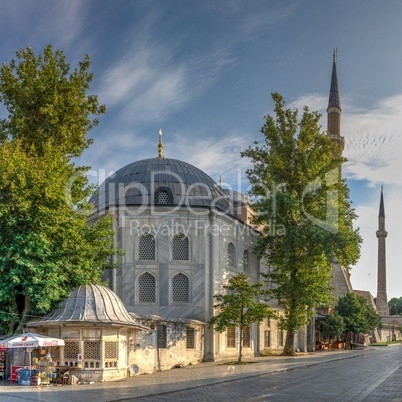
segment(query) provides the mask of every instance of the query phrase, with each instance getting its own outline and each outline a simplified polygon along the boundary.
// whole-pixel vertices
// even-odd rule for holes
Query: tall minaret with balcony
[[[386,238],[388,233],[385,229],[385,215],[383,193],[383,188],[381,188],[381,192],[379,212],[378,223],[378,229],[376,233],[378,240],[378,267],[377,290],[377,295],[376,304],[377,310],[381,317],[389,317],[389,311],[387,298],[386,281]]]
[[[330,90],[328,106],[327,111],[327,128],[328,134],[333,141],[339,144],[341,149],[342,154],[344,147],[344,138],[340,134],[341,111],[341,107],[339,91],[337,74],[336,65],[337,51],[334,49],[333,56],[332,76],[331,79]]]
[[[333,54],[333,59],[332,72],[328,105],[327,112],[327,131],[328,135],[334,143],[339,144],[341,156],[344,148],[344,138],[340,135],[341,107],[336,66],[337,51],[335,50]],[[352,292],[353,290],[350,280],[350,274],[347,268],[342,266],[336,262],[332,262],[332,275],[333,277],[331,282],[332,294],[335,298],[339,298],[345,296],[348,292]],[[339,178],[341,177],[342,171],[340,167],[339,172]]]

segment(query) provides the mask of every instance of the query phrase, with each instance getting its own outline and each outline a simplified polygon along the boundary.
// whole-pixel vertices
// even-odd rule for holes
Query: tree
[[[250,327],[252,323],[260,324],[264,319],[269,317],[276,318],[276,315],[268,304],[262,303],[259,299],[265,293],[262,282],[258,282],[254,284],[250,284],[248,277],[244,273],[240,273],[229,279],[228,284],[223,286],[223,290],[222,294],[215,295],[214,297],[218,303],[213,306],[218,310],[218,314],[213,317],[209,320],[209,326],[214,326],[217,331],[222,332],[228,328],[233,326],[238,328],[239,332],[239,347],[238,362],[240,363],[242,358],[243,336],[243,332],[245,328]]]
[[[254,206],[256,213],[254,224],[261,229],[261,236],[257,248],[260,257],[264,258],[268,267],[272,267],[266,277],[270,285],[269,293],[286,311],[279,321],[280,328],[288,330],[283,354],[294,355],[294,335],[298,328],[306,324],[313,315],[315,307],[330,304],[331,262],[336,261],[345,266],[355,263],[359,255],[361,239],[357,230],[353,229],[352,223],[356,216],[349,200],[349,192],[344,180],[341,179],[340,170],[344,161],[338,145],[332,142],[328,136],[320,131],[319,121],[320,115],[305,108],[299,123],[297,110],[284,109],[285,104],[280,94],[276,93],[273,96],[276,117],[266,116],[264,125],[261,130],[264,137],[264,144],[250,147],[240,154],[244,157],[251,157],[253,166],[246,172],[253,188],[251,192],[255,199]]]
[[[355,294],[355,293],[350,292],[337,300],[334,311],[343,318],[346,330],[356,334],[365,333],[376,328],[380,325],[380,317],[379,315],[372,306],[368,305],[364,297]]]
[[[335,312],[332,312],[327,318],[327,319],[322,322],[321,330],[324,337],[329,338],[330,341],[335,339],[335,338],[340,336],[344,331],[345,329],[345,324],[343,318]]]
[[[390,299],[388,303],[388,304],[390,311],[390,315],[402,315],[402,297],[398,298],[394,297],[395,298]]]
[[[97,96],[86,96],[93,75],[87,71],[91,64],[87,56],[72,73],[61,51],[53,52],[52,46],[44,48],[43,54],[36,57],[31,48],[20,50],[9,65],[3,64],[0,70],[0,100],[8,112],[8,116],[0,121],[0,273],[2,285],[0,289],[0,330],[10,333],[14,332],[33,316],[42,315],[52,309],[77,285],[89,283],[100,283],[103,270],[111,267],[110,258],[115,252],[112,243],[112,222],[109,216],[87,225],[88,204],[87,200],[92,191],[84,175],[88,168],[77,166],[71,159],[80,155],[91,142],[86,136],[86,132],[98,123],[98,115],[104,113],[106,107],[98,105]]]

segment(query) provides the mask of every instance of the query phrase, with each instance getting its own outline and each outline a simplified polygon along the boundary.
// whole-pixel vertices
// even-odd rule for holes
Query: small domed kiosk
[[[126,377],[129,365],[129,345],[133,343],[135,332],[143,330],[149,330],[149,328],[141,324],[129,314],[118,296],[107,287],[99,285],[84,285],[75,288],[67,299],[56,309],[38,321],[31,321],[27,325],[40,333],[52,336],[56,334],[65,341],[65,346],[53,351],[53,359],[59,368],[70,368],[70,375],[74,375],[81,381],[91,381],[114,380]]]

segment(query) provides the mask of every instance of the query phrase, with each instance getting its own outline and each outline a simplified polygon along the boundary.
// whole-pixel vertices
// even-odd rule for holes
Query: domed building
[[[106,272],[104,276],[110,287],[121,299],[129,312],[173,318],[198,320],[205,323],[213,316],[214,294],[219,293],[229,277],[241,271],[247,273],[252,281],[256,281],[259,275],[259,262],[254,250],[254,245],[259,233],[249,224],[251,210],[246,200],[235,193],[221,188],[211,177],[193,165],[179,160],[163,157],[162,137],[160,135],[158,156],[132,163],[120,169],[103,183],[91,201],[97,209],[93,219],[107,213],[113,216],[116,234],[115,238],[116,246],[124,252],[118,269]],[[204,344],[195,346],[203,350],[203,361],[219,359],[237,355],[235,330],[225,334],[214,333],[212,329],[205,328]],[[244,354],[254,355],[259,349],[258,327],[252,327],[246,336]]]

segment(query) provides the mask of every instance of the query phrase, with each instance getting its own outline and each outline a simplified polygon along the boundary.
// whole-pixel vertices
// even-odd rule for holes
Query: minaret
[[[334,50],[333,55],[333,62],[331,82],[330,89],[329,99],[327,111],[327,128],[328,134],[333,141],[339,143],[341,148],[341,152],[343,152],[344,146],[344,138],[340,134],[341,105],[340,100],[339,90],[338,83],[336,66],[337,50]]]
[[[342,155],[344,147],[344,139],[340,134],[341,108],[337,74],[336,65],[337,51],[334,49],[333,56],[333,62],[329,98],[327,113],[327,129],[328,135],[334,143],[340,144],[340,151]],[[332,295],[336,298],[342,297],[353,290],[350,280],[350,275],[348,269],[342,266],[337,262],[332,262],[332,276],[331,287],[333,288]],[[339,171],[339,180],[342,175],[342,170],[340,166]],[[334,151],[334,157],[336,154]]]
[[[386,238],[388,233],[385,229],[385,215],[383,195],[383,187],[381,187],[381,192],[379,212],[378,223],[378,229],[376,233],[378,240],[378,267],[377,290],[377,297],[376,304],[377,310],[381,317],[389,317],[389,311],[387,299],[386,282]]]

